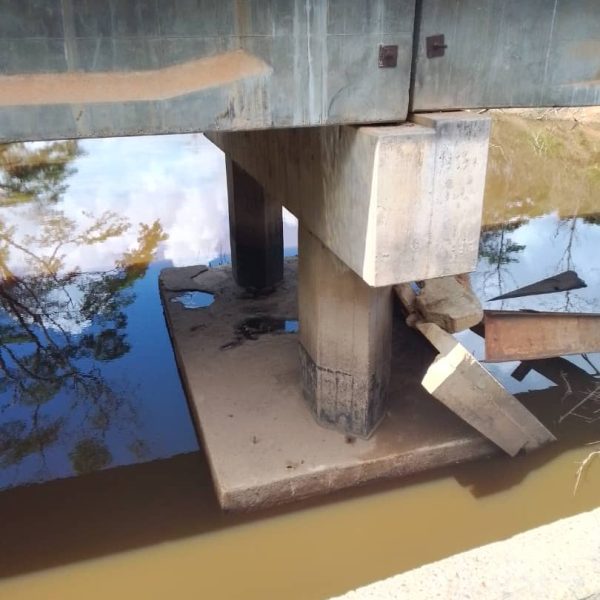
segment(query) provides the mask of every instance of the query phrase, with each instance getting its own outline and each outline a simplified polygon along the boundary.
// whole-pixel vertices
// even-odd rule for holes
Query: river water
[[[583,406],[556,424],[560,441],[531,455],[514,459],[499,457],[248,516],[222,514],[217,505],[204,455],[199,448],[176,368],[158,296],[157,274],[164,266],[227,262],[229,250],[223,155],[200,135],[92,140],[0,146],[0,432],[0,598],[122,598],[324,598],[419,565],[600,505],[600,465],[592,464],[574,495],[575,470],[600,436],[600,404],[593,392],[600,381],[600,356],[594,354],[542,361],[520,381],[511,375],[518,363],[488,366],[511,391],[555,406],[559,416],[589,395]],[[600,313],[600,123],[574,115],[534,113],[526,118],[507,112],[495,114],[487,181],[480,260],[471,284],[483,300],[567,269],[576,270],[588,287],[567,293],[484,303],[486,308],[562,310]],[[288,255],[296,250],[296,224],[286,213],[284,233]],[[459,337],[476,355],[482,352],[480,338],[468,332]]]

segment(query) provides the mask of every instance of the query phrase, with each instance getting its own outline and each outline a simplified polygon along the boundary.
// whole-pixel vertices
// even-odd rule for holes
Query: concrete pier
[[[302,387],[312,411],[319,423],[366,439],[385,415],[389,375],[393,284],[462,273],[476,267],[490,124],[489,118],[464,112],[412,115],[412,122],[391,126],[341,127],[212,133],[208,135],[227,155],[234,278],[245,287],[258,287],[277,279],[280,251],[276,226],[282,203],[299,218],[299,304]]]
[[[390,372],[392,321],[392,287],[371,288],[341,261],[301,224],[299,230],[299,273],[298,284],[301,366],[304,395],[319,423],[362,437],[368,437],[381,420],[385,413]]]
[[[268,195],[280,202],[333,253],[369,285],[376,287],[467,272],[476,267],[490,126],[489,117],[471,113],[459,112],[412,116],[415,121],[392,126],[328,127],[237,132],[211,132],[208,137],[264,187]]]
[[[232,267],[234,279],[239,286],[247,289],[262,290],[274,287],[283,277],[283,229],[281,204],[274,199],[268,200],[262,187],[235,162],[227,157],[226,162]]]

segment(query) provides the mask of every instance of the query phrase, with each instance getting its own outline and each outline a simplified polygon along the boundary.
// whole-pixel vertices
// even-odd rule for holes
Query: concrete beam
[[[515,456],[522,448],[529,452],[557,439],[552,433],[510,393],[451,335],[433,323],[417,322],[416,327],[440,353],[428,369],[422,381],[422,385],[429,393],[511,456]]]
[[[130,0],[104,2],[65,0],[21,0],[0,2],[0,142],[10,141],[192,132],[215,130],[241,130],[271,127],[301,127],[345,123],[368,123],[404,120],[407,115],[413,43],[415,0],[264,0],[176,0],[163,2]],[[389,68],[379,67],[380,46],[390,46],[395,58]]]
[[[476,265],[490,125],[490,118],[468,113],[442,113],[413,116],[414,122],[395,126],[341,127],[271,130],[236,133],[211,133],[207,136],[262,185],[272,197],[279,198],[290,211],[343,262],[371,286],[387,286],[402,282],[458,274],[473,270]]]
[[[240,286],[248,289],[261,290],[273,287],[283,279],[283,229],[281,204],[274,200],[268,201],[261,186],[232,160],[227,157],[226,164],[228,193],[232,270],[235,281]]]
[[[298,285],[300,347],[303,392],[318,422],[324,425],[365,438],[371,434],[384,416],[390,373],[392,321],[392,298],[391,287],[376,288],[368,286],[303,226],[299,226],[299,274]]]

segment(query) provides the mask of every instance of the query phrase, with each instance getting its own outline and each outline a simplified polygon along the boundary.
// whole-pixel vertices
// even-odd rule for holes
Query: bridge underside
[[[595,0],[502,0],[415,0],[175,0],[148,2],[141,0],[25,0],[1,3],[0,44],[0,141],[6,141],[312,126],[348,123],[402,122],[410,112],[517,106],[576,106],[600,104],[600,15]]]

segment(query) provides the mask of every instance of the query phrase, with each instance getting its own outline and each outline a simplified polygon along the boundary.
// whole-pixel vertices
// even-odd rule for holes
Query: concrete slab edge
[[[588,600],[600,599],[600,508],[567,518],[530,530],[506,540],[476,548],[369,585],[339,596],[337,600],[443,599],[476,598],[482,600],[540,598],[547,600],[571,599]]]

